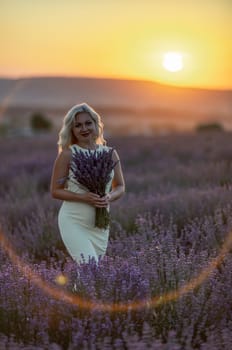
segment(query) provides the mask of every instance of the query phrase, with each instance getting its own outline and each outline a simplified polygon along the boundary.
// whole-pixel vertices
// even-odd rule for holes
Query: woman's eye
[[[85,123],[88,125],[91,125],[92,123],[93,122],[89,121]]]

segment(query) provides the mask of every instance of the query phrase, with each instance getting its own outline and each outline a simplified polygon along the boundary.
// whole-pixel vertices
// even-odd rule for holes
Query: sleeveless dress
[[[95,216],[96,208],[86,203],[80,202],[63,201],[58,216],[58,223],[61,237],[66,248],[69,253],[74,260],[79,263],[84,262],[88,263],[89,259],[94,258],[97,263],[100,256],[104,256],[107,248],[109,233],[109,228],[105,229],[101,229],[95,226]],[[87,192],[76,180],[73,176],[71,168],[69,171],[69,179],[67,180],[65,188],[70,191],[77,193],[83,193]],[[74,150],[88,152],[88,150],[76,145],[72,145],[70,148],[73,154]],[[109,182],[106,187],[106,193],[110,192],[114,171],[112,170]],[[101,152],[103,150],[110,150],[109,147],[102,145],[98,145],[97,152]],[[109,206],[106,210],[110,210]]]

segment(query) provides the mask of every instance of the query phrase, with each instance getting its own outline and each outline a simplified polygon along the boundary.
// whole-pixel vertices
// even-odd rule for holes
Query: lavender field
[[[84,263],[79,268],[69,257],[59,235],[57,223],[57,213],[61,202],[50,197],[49,188],[52,165],[56,155],[56,137],[51,135],[32,138],[0,139],[0,199],[0,219],[2,231],[0,257],[0,349],[89,349],[93,350],[126,349],[184,350],[195,349],[211,350],[232,349],[232,250],[223,248],[232,227],[232,145],[231,132],[157,136],[146,138],[130,137],[109,139],[108,144],[116,148],[121,158],[126,182],[126,195],[111,205],[112,221],[107,255],[98,266],[92,261]]]

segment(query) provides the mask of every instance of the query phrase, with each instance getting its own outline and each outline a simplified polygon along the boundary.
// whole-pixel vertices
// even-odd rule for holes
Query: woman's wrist
[[[108,193],[109,195],[109,202],[110,202],[114,201],[118,199],[122,196],[125,191],[125,190],[124,186],[118,186],[118,187],[113,189],[112,191]]]
[[[110,193],[107,193],[106,197],[110,203],[113,199],[112,192],[108,192]]]

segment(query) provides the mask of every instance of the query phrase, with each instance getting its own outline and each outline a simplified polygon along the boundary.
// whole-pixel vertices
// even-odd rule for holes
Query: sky
[[[115,0],[42,0],[38,1],[24,0],[0,0],[0,40],[1,44],[0,65],[0,77],[6,77],[17,78],[35,76],[73,76],[136,79],[153,81],[180,86],[200,87],[214,89],[232,89],[232,0],[226,0]],[[164,54],[170,52],[177,52],[181,55],[183,66],[181,70],[174,72],[167,71],[162,65]]]

